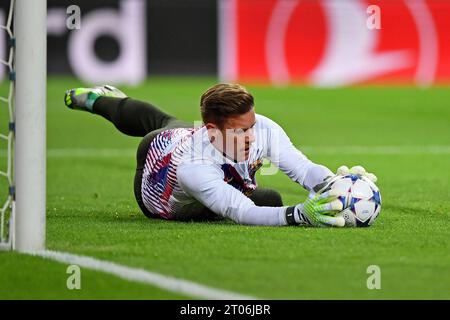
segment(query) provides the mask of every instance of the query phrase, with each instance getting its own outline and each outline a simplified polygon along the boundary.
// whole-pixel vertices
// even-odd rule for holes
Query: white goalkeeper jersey
[[[166,219],[173,219],[175,214],[181,214],[187,209],[206,207],[217,214],[232,219],[240,224],[261,225],[286,225],[285,211],[287,207],[257,207],[248,196],[257,188],[255,172],[262,167],[264,159],[267,159],[294,181],[309,190],[333,173],[327,168],[313,163],[294,147],[282,128],[273,121],[261,115],[256,115],[256,123],[253,129],[255,140],[250,146],[249,160],[236,163],[225,156],[211,144],[206,128],[180,128],[163,131],[154,138],[150,144],[144,168],[141,188],[143,203],[151,213]],[[264,166],[261,174],[274,174],[274,167]]]

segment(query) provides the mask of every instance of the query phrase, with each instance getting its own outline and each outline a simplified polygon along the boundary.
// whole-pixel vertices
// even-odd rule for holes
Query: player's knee
[[[283,206],[282,196],[281,195],[278,191],[270,189],[259,188],[254,191],[254,192],[250,197],[251,200],[258,206],[280,207]]]
[[[267,194],[268,202],[266,206],[279,207],[283,206],[283,203],[282,198],[280,193],[274,190],[268,190],[268,196]]]

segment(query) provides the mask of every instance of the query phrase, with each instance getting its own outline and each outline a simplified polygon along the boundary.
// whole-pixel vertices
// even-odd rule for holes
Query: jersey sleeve
[[[261,132],[257,138],[264,140],[265,156],[267,158],[283,172],[293,180],[301,185],[308,190],[312,190],[314,186],[322,182],[327,177],[333,174],[327,167],[314,163],[305,156],[301,151],[294,147],[291,141],[283,129],[276,123],[272,120],[259,114],[257,120],[260,124],[261,128]]]
[[[287,225],[286,217],[286,211],[287,207],[268,207],[256,206],[252,200],[223,180],[223,172],[218,168],[210,164],[187,163],[179,165],[177,171],[177,178],[180,186],[186,193],[194,198],[215,213],[231,219],[240,224],[275,226]]]

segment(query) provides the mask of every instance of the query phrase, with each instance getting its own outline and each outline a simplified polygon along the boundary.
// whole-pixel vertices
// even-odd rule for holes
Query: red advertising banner
[[[402,83],[426,86],[438,83],[450,83],[450,1],[437,0],[247,0],[221,0],[219,4],[219,76],[226,81],[264,82],[279,85],[294,83],[300,83],[318,86],[341,86],[365,83]]]

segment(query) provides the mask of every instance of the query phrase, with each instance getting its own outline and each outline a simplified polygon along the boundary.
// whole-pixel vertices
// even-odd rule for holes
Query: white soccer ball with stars
[[[377,186],[370,180],[363,176],[350,174],[341,177],[333,182],[327,189],[341,201],[344,209],[336,216],[342,216],[345,220],[345,227],[367,227],[373,224],[375,220],[381,212],[381,195]]]

